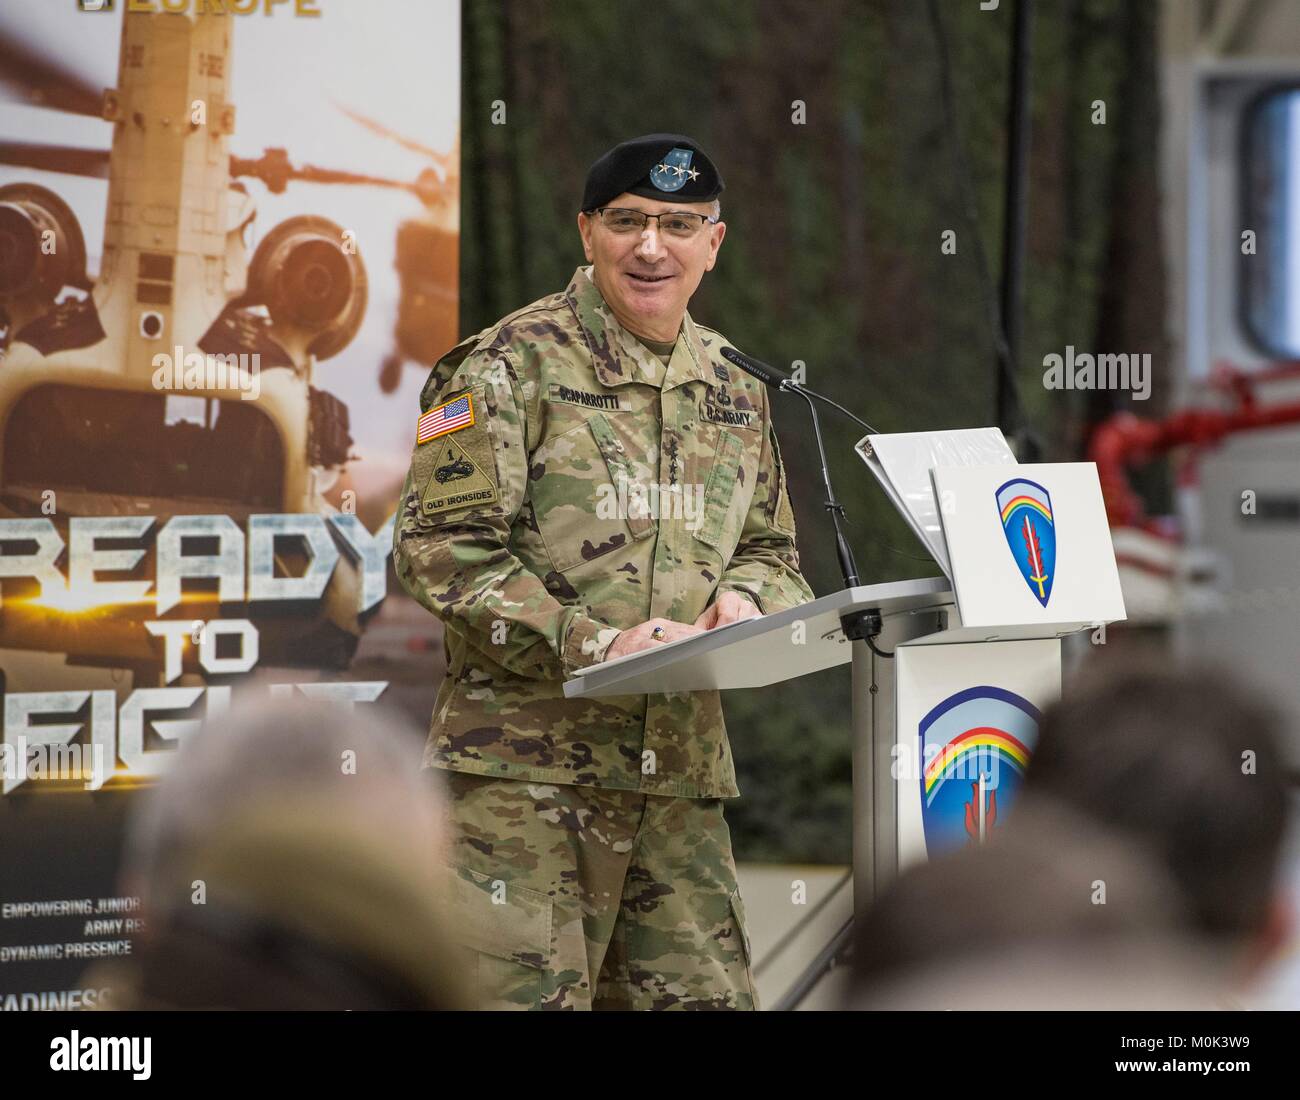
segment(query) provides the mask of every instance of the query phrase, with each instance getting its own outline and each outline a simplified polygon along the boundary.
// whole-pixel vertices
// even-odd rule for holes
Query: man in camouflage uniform
[[[566,700],[562,681],[590,665],[813,598],[798,569],[793,518],[764,388],[719,355],[727,340],[692,320],[685,307],[723,242],[719,174],[697,144],[682,135],[658,134],[623,143],[592,166],[578,220],[589,267],[578,269],[565,290],[531,304],[458,345],[436,365],[422,393],[417,438],[395,534],[394,559],[402,585],[445,623],[449,668],[435,706],[424,764],[444,770],[456,840],[450,890],[463,938],[473,950],[479,1003],[489,1008],[757,1008],[742,907],[721,800],[739,794],[717,691]]]

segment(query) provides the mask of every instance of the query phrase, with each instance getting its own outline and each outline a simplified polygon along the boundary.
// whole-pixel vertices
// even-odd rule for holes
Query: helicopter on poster
[[[419,152],[430,164],[413,181],[295,163],[281,146],[247,158],[232,152],[238,114],[231,93],[234,20],[214,14],[123,14],[116,86],[100,93],[76,75],[16,40],[0,43],[10,75],[44,108],[104,118],[113,128],[108,151],[0,139],[0,165],[107,179],[100,270],[88,272],[85,234],[74,207],[52,188],[21,180],[0,185],[0,522],[118,516],[219,515],[244,525],[252,515],[312,513],[325,517],[354,510],[348,470],[356,457],[348,404],[319,384],[318,367],[351,345],[369,308],[369,277],[356,232],[319,213],[285,217],[250,247],[258,187],[275,196],[300,183],[388,189],[415,199],[397,230],[396,262],[400,291],[390,352],[380,368],[380,388],[395,390],[404,361],[431,362],[456,341],[458,148],[440,153],[338,103],[337,108],[366,129]],[[98,604],[69,579],[69,590],[47,599],[34,581],[7,581],[0,646],[66,654],[69,661],[153,669],[160,656],[133,604]],[[327,668],[346,668],[365,624],[362,568],[344,554],[321,601],[259,621],[264,659]],[[276,568],[284,576],[301,576],[311,563],[306,543],[289,536],[273,544]],[[199,604],[215,599],[200,579],[184,596]],[[137,569],[152,570],[156,549],[146,542]],[[368,527],[382,530],[384,515],[371,512]]]

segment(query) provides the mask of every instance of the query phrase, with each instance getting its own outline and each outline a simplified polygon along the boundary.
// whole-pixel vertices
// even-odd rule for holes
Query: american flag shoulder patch
[[[467,393],[430,409],[417,419],[416,444],[420,445],[447,434],[473,425],[475,421],[475,413],[471,394]]]

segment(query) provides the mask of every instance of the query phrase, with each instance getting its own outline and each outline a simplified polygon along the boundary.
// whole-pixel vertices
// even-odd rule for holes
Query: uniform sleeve
[[[747,596],[765,614],[796,606],[815,598],[800,572],[793,512],[789,501],[787,483],[773,428],[769,421],[760,458],[757,484],[737,547],[719,581],[718,592],[731,591]]]
[[[504,668],[517,675],[539,679],[560,679],[601,660],[619,632],[575,607],[561,604],[509,549],[510,532],[523,504],[528,479],[527,407],[512,359],[506,351],[487,350],[470,354],[442,388],[435,405],[467,392],[474,403],[475,423],[416,446],[403,488],[394,537],[393,560],[400,583],[416,600]],[[457,462],[472,471],[460,484],[477,486],[479,497],[492,496],[482,475],[495,479],[494,499],[461,508],[434,476]]]

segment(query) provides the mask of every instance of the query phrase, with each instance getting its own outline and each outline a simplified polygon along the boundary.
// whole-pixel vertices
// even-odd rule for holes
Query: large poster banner
[[[140,791],[164,773],[180,740],[243,693],[300,693],[359,708],[394,704],[425,721],[436,689],[435,621],[404,596],[389,596],[393,512],[413,440],[423,370],[456,341],[459,198],[459,8],[452,0],[11,0],[0,15],[0,466],[0,689],[3,693],[0,813],[0,1009],[91,1007],[112,995],[80,981],[92,963],[129,953],[140,925],[138,901],[115,888],[123,824]]]

